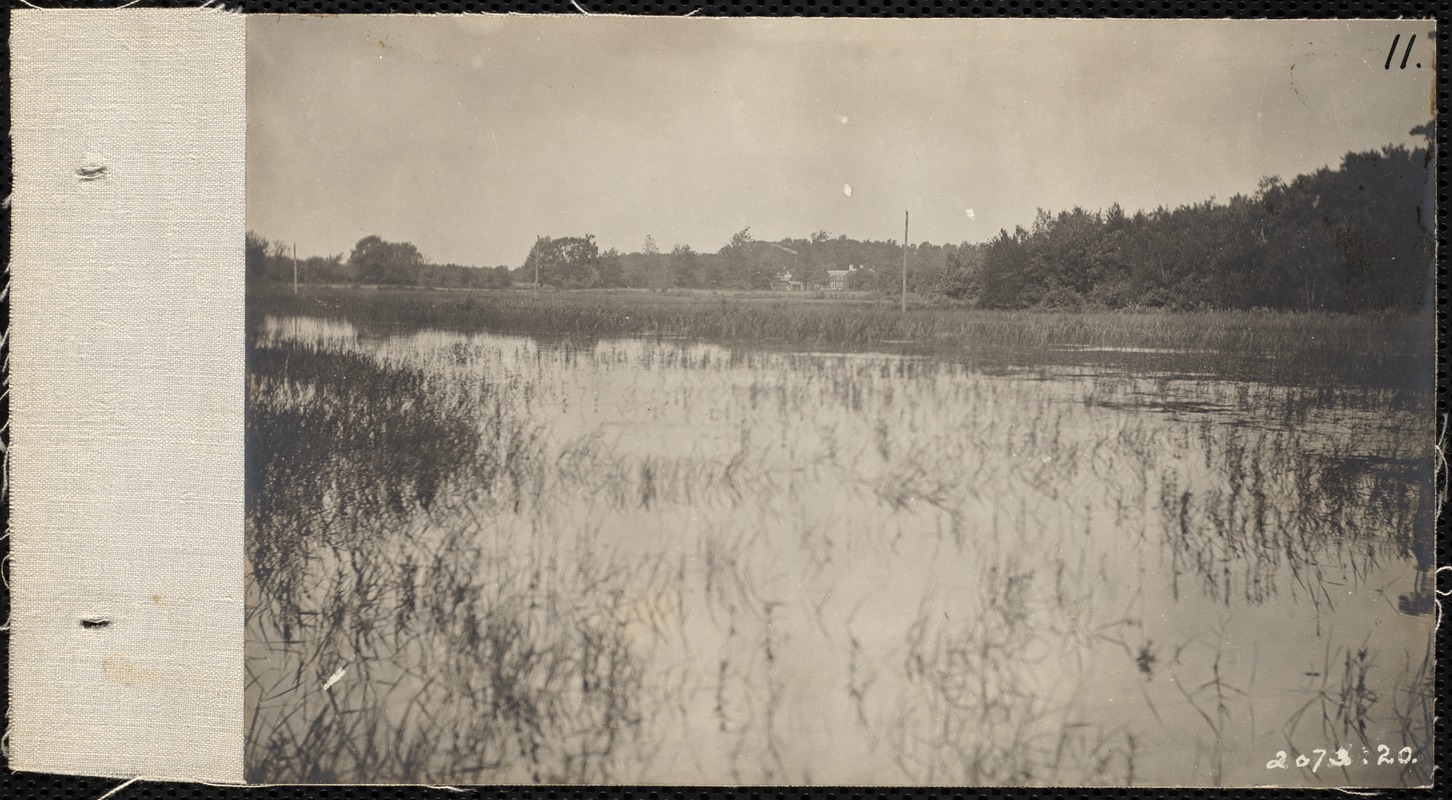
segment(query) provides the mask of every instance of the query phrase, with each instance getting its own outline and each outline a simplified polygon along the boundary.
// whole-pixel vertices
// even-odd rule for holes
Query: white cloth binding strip
[[[245,19],[215,10],[126,10],[116,11],[13,11],[12,54],[15,171],[12,318],[13,416],[11,767],[21,770],[220,782],[242,781],[243,516]]]

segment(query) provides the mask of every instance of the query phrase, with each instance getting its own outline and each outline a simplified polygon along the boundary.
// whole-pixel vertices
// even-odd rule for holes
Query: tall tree
[[[425,261],[421,253],[413,244],[404,242],[389,242],[376,235],[370,235],[358,240],[349,257],[349,263],[356,268],[360,281],[377,284],[413,284],[417,282],[419,272]]]
[[[601,285],[602,280],[599,250],[593,236],[588,234],[582,237],[564,237],[558,238],[540,237],[532,248],[524,264],[524,271],[531,279],[537,269],[541,284],[565,288],[587,288]]]
[[[667,256],[661,253],[659,246],[651,235],[647,235],[642,249],[641,273],[637,281],[638,285],[654,289],[664,289],[673,285]]]
[[[676,244],[669,255],[669,275],[674,286],[692,288],[700,285],[700,264],[695,251],[688,244]]]
[[[245,270],[246,279],[250,282],[260,281],[269,278],[270,241],[250,230],[245,233]]]
[[[719,251],[721,258],[723,271],[722,284],[737,288],[765,289],[770,287],[775,277],[775,271],[768,260],[757,249],[755,240],[748,226],[732,235],[730,242]]]

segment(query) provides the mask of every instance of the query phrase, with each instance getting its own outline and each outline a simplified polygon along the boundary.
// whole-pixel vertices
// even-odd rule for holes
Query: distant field
[[[554,291],[502,290],[468,291],[304,286],[297,296],[286,286],[265,286],[249,292],[249,313],[326,316],[385,331],[399,326],[579,337],[671,337],[779,348],[839,348],[934,354],[985,363],[1043,364],[1090,363],[1302,383],[1333,383],[1420,388],[1431,387],[1431,317],[1381,316],[1266,311],[1134,312],[1010,311],[916,307],[903,314],[894,302],[858,292],[817,293],[614,290]]]

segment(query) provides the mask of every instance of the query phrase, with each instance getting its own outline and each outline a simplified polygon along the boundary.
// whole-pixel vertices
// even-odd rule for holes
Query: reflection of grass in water
[[[1074,703],[1085,687],[1065,692],[1066,676],[1055,676],[1059,690],[1036,679],[1031,667],[1043,656],[1034,656],[1068,633],[1057,621],[1065,609],[1035,586],[1038,572],[1009,555],[983,571],[977,584],[980,611],[969,621],[942,620],[926,601],[907,634],[906,676],[909,686],[893,736],[894,755],[905,774],[917,782],[957,785],[1041,785],[1126,784],[1132,782],[1136,744],[1133,736],[1075,719]]]
[[[1365,645],[1333,651],[1328,640],[1321,669],[1305,673],[1313,681],[1309,700],[1286,721],[1283,732],[1289,747],[1295,749],[1295,742],[1304,739],[1303,727],[1309,722],[1319,722],[1319,737],[1321,741],[1338,743],[1354,754],[1358,744],[1375,764],[1377,745],[1396,742],[1391,748],[1394,753],[1403,745],[1412,747],[1416,762],[1396,763],[1401,768],[1396,784],[1404,786],[1428,785],[1432,778],[1432,734],[1435,724],[1434,717],[1433,652],[1430,641],[1415,663],[1410,653],[1389,693],[1391,702],[1374,688],[1373,671],[1385,669],[1376,663],[1376,655]]]
[[[373,358],[274,346],[253,359],[252,396],[258,431],[302,430],[312,438],[298,445],[248,442],[251,454],[274,448],[267,515],[250,508],[249,534],[260,553],[252,587],[269,601],[249,604],[254,708],[261,737],[249,736],[249,765],[265,779],[599,780],[618,774],[644,775],[661,667],[646,657],[673,616],[624,596],[693,594],[705,605],[693,633],[698,675],[683,660],[675,715],[689,715],[688,694],[714,695],[715,720],[738,780],[797,781],[793,734],[780,715],[790,691],[791,613],[811,606],[824,638],[836,634],[827,595],[787,604],[771,581],[778,551],[800,559],[791,579],[838,575],[868,559],[931,551],[984,570],[972,620],[921,611],[891,669],[850,628],[828,660],[846,657],[841,699],[874,752],[891,753],[909,779],[953,783],[1115,783],[1133,780],[1146,736],[1090,725],[1074,714],[1076,694],[1035,678],[1033,664],[1056,641],[1088,642],[1083,630],[1046,624],[1077,590],[1083,605],[1097,580],[1092,566],[1012,559],[1139,527],[1139,548],[1160,545],[1186,590],[1230,602],[1262,603],[1288,588],[1329,604],[1320,569],[1326,563],[1365,569],[1414,550],[1422,498],[1406,488],[1408,443],[1389,441],[1359,417],[1327,422],[1325,414],[1384,407],[1393,434],[1415,406],[1399,394],[1326,392],[1259,385],[1231,390],[1098,377],[1065,399],[1024,382],[960,381],[937,360],[838,361],[797,354],[581,347],[509,362],[507,383],[478,385],[497,376],[486,345],[459,339],[441,347],[389,340]],[[583,368],[624,371],[700,415],[724,409],[713,439],[688,452],[623,446],[604,430],[535,431]],[[682,508],[701,518],[674,546],[679,569],[652,553],[617,559],[589,526],[664,525]],[[844,518],[869,515],[880,524],[842,526],[785,516],[829,486]],[[1217,672],[1185,700],[1223,730],[1232,694]],[[1154,412],[1205,421],[1164,425],[1131,392],[1190,394]],[[666,368],[686,375],[680,386],[648,383]],[[1082,511],[1082,531],[1047,526]],[[1128,660],[1154,667],[1147,642]],[[1404,707],[1431,701],[1408,684]],[[1108,492],[1100,504],[1078,506],[1086,491]],[[343,664],[349,671],[326,692],[319,687]],[[1224,424],[1215,408],[1258,424]],[[1020,547],[1027,532],[1043,538],[1036,551]],[[1338,425],[1354,445],[1336,449]]]
[[[1400,674],[1392,694],[1392,714],[1395,720],[1398,734],[1397,741],[1411,745],[1422,745],[1421,752],[1417,752],[1415,763],[1404,764],[1398,783],[1407,786],[1424,786],[1432,783],[1434,755],[1430,748],[1436,745],[1432,734],[1435,729],[1435,672],[1433,647],[1431,642],[1416,660],[1410,654]]]
[[[471,780],[587,780],[608,777],[612,752],[639,727],[642,662],[625,633],[633,610],[623,607],[625,571],[609,558],[595,554],[587,537],[566,543],[541,529],[510,530],[475,515],[481,500],[503,509],[518,502],[530,463],[530,436],[502,416],[487,416],[482,429],[467,403],[417,370],[383,365],[357,356],[288,347],[254,352],[249,395],[249,552],[252,558],[248,620],[249,780],[268,782]]]
[[[1417,443],[1398,439],[1381,444],[1382,457],[1370,458],[1360,453],[1380,435],[1375,428],[1346,427],[1345,439],[1330,439],[1302,425],[1266,431],[1208,424],[1188,443],[1225,480],[1198,488],[1190,467],[1167,470],[1161,475],[1160,506],[1163,527],[1174,534],[1166,538],[1177,589],[1181,575],[1193,576],[1206,594],[1229,605],[1233,599],[1260,605],[1287,588],[1328,612],[1334,605],[1328,572],[1347,569],[1358,582],[1384,559],[1411,559],[1420,571],[1429,568],[1432,556],[1431,473]],[[1290,573],[1290,586],[1282,586],[1277,580],[1283,570]],[[1403,413],[1400,421],[1412,420],[1413,414]]]
[[[1191,689],[1186,689],[1176,674],[1171,676],[1172,683],[1184,698],[1187,704],[1204,722],[1211,733],[1212,741],[1211,751],[1209,755],[1212,785],[1221,786],[1223,782],[1225,740],[1227,724],[1232,718],[1231,704],[1234,698],[1247,699],[1248,695],[1245,690],[1228,682],[1222,670],[1226,634],[1223,629],[1216,632],[1210,679]],[[1178,648],[1175,660],[1180,661],[1181,654],[1191,645],[1198,643],[1193,641]]]

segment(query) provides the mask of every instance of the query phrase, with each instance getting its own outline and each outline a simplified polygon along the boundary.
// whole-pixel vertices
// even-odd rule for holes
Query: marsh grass
[[[1391,385],[1430,389],[1431,317],[1355,315],[1258,311],[1160,312],[1018,312],[919,307],[904,316],[890,301],[813,301],[758,294],[671,295],[646,292],[550,292],[537,297],[522,291],[461,292],[306,287],[300,296],[269,285],[252,289],[250,304],[276,314],[345,317],[385,331],[397,325],[468,331],[483,330],[562,337],[682,337],[765,346],[852,348],[894,346],[909,350],[991,362],[1006,362],[1027,357],[1034,363],[1103,363],[1214,372],[1222,377],[1324,385],[1350,381],[1363,386]]]
[[[1387,672],[1391,668],[1378,662],[1378,654],[1366,645],[1334,649],[1328,641],[1320,668],[1304,674],[1312,687],[1308,700],[1286,720],[1283,732],[1287,744],[1294,749],[1295,742],[1305,740],[1308,727],[1320,729],[1316,733],[1325,741],[1343,744],[1356,762],[1363,758],[1378,759],[1382,744],[1395,753],[1405,744],[1413,749],[1414,757],[1405,761],[1394,757],[1398,786],[1425,786],[1431,784],[1434,764],[1431,733],[1434,729],[1434,653],[1430,643],[1418,653],[1409,651],[1402,667],[1390,684],[1378,681],[1373,673]],[[1390,686],[1384,694],[1376,686]],[[1382,718],[1390,718],[1392,725],[1383,724]]]
[[[1177,593],[1180,575],[1194,575],[1203,593],[1227,605],[1234,601],[1262,604],[1280,596],[1283,591],[1307,598],[1316,608],[1335,605],[1329,588],[1338,582],[1330,576],[1347,569],[1362,578],[1382,560],[1412,560],[1420,574],[1430,568],[1433,522],[1424,479],[1430,465],[1416,442],[1396,434],[1384,438],[1379,457],[1370,458],[1357,454],[1367,439],[1397,428],[1368,421],[1361,425],[1346,424],[1348,435],[1364,437],[1359,444],[1349,440],[1312,441],[1302,424],[1255,431],[1200,428],[1190,443],[1226,480],[1196,492],[1185,478],[1197,465],[1164,474],[1159,505],[1163,526],[1177,534],[1167,538]],[[1413,414],[1406,414],[1402,424],[1415,425]]]
[[[623,570],[584,539],[566,542],[547,530],[504,529],[481,515],[481,509],[517,507],[527,497],[532,455],[530,434],[502,414],[476,414],[489,391],[461,392],[416,369],[304,346],[255,349],[250,362],[248,551],[251,563],[248,612],[249,780],[264,782],[491,780],[578,781],[608,778],[612,751],[640,724],[641,657],[625,636],[619,588]]]
[[[1079,718],[1075,696],[1086,687],[1039,675],[1025,666],[1047,657],[1070,632],[1062,619],[1067,608],[1034,584],[1043,582],[1039,568],[1010,555],[985,567],[975,583],[981,613],[972,619],[953,622],[926,601],[906,634],[907,656],[903,671],[912,689],[905,694],[899,724],[892,729],[901,769],[916,782],[961,785],[1082,785],[1131,783],[1134,770],[1133,737],[1121,731],[1110,731]]]
[[[1210,784],[1259,778],[1236,766],[1257,740],[1253,708],[1282,709],[1224,643],[1248,633],[1241,617],[1282,609],[1302,624],[1295,639],[1331,643],[1333,623],[1390,577],[1429,574],[1431,512],[1426,393],[1394,373],[1364,383],[1350,377],[1401,362],[1387,349],[1408,322],[1283,315],[1175,316],[1085,316],[915,311],[907,317],[875,307],[693,297],[485,294],[310,289],[301,297],[253,298],[248,394],[248,778],[259,781],[590,782],[683,778],[795,784],[844,774],[948,784],[1126,784],[1181,776],[1160,736],[1097,702],[1105,683],[1176,737],[1206,744]],[[1363,723],[1430,742],[1430,667],[1383,670],[1398,654],[1368,647],[1367,660],[1345,659],[1343,679],[1305,687],[1295,729],[1318,707],[1337,736]],[[1129,370],[1062,344],[1077,335],[1097,347],[1242,347],[1258,341],[1300,359],[1295,381],[1238,381],[1205,369],[1285,361],[1273,352],[1106,354],[1177,362],[1178,370]],[[857,353],[854,344],[945,335],[959,354],[979,346],[1018,351],[992,364],[927,352]],[[752,340],[754,325],[780,340]],[[755,346],[709,345],[700,336]]]

